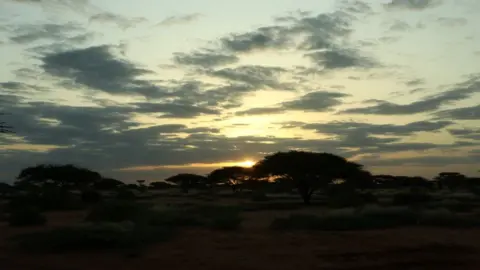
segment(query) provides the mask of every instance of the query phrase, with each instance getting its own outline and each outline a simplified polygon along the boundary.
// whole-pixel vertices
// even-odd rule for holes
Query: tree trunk
[[[308,188],[299,188],[298,190],[303,200],[306,205],[310,205],[311,203],[311,197],[313,193],[313,190],[311,191],[310,192]]]

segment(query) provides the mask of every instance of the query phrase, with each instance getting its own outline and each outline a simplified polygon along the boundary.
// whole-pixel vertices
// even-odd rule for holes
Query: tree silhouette
[[[71,164],[65,165],[55,165],[49,164],[47,165],[39,165],[23,169],[17,177],[17,181],[20,185],[25,183],[40,186],[51,183],[56,186],[67,188],[86,188],[102,180],[101,175],[97,172],[92,171],[88,169],[77,167]]]
[[[249,178],[252,170],[251,168],[242,167],[238,166],[231,166],[229,167],[224,167],[213,171],[207,176],[209,183],[214,184],[225,184],[231,187],[234,194],[240,186]]]
[[[194,174],[185,173],[181,173],[170,177],[166,179],[165,180],[165,181],[177,184],[182,190],[184,193],[188,193],[190,189],[194,188],[205,187],[207,183],[207,179],[205,176]]]
[[[440,186],[445,186],[448,188],[453,191],[454,190],[458,189],[458,188],[466,185],[467,177],[464,175],[460,173],[456,172],[441,172],[440,174],[433,179],[437,181],[438,181]]]
[[[113,190],[125,185],[123,182],[112,178],[103,178],[96,182],[94,184],[94,188],[100,190]]]
[[[288,179],[294,183],[305,204],[310,204],[312,195],[315,190],[325,188],[336,179],[353,180],[355,176],[359,175],[362,170],[362,166],[356,163],[348,161],[344,158],[333,154],[325,153],[320,153],[301,151],[291,151],[287,152],[278,152],[274,154],[266,156],[254,166],[255,175],[268,176],[274,176],[281,177]]]
[[[160,181],[158,182],[151,182],[149,185],[149,189],[158,190],[162,190],[171,188],[173,185],[166,182]]]

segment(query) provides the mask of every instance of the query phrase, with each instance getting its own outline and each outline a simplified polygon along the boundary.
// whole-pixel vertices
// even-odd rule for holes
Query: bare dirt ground
[[[137,257],[128,257],[123,254],[111,252],[79,253],[40,255],[22,254],[11,250],[6,239],[19,233],[45,229],[41,228],[27,229],[11,228],[4,224],[0,224],[0,269],[5,270],[104,270],[109,269],[122,270],[193,269],[197,270],[210,269],[232,270],[241,269],[270,269],[281,270],[285,269],[368,270],[374,269],[389,270],[438,270],[451,269],[474,270],[480,269],[480,230],[460,230],[417,228],[409,228],[354,232],[272,232],[267,227],[274,217],[288,215],[291,211],[246,212],[243,227],[240,231],[225,232],[197,229],[186,230],[170,241],[153,246]],[[83,219],[84,212],[49,213],[49,227],[75,223]]]

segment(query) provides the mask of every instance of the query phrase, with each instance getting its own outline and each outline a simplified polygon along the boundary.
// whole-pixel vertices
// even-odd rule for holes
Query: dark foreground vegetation
[[[360,165],[331,154],[291,151],[277,153],[267,156],[251,168],[235,167],[220,168],[207,175],[177,174],[161,182],[147,183],[141,179],[134,184],[126,184],[120,181],[102,176],[96,172],[71,165],[39,165],[21,170],[14,185],[0,184],[1,207],[0,222],[13,228],[27,228],[7,237],[7,248],[13,252],[27,252],[37,254],[115,250],[131,257],[137,257],[147,252],[148,248],[155,244],[175,241],[190,234],[194,230],[220,235],[234,231],[238,234],[243,234],[245,230],[260,230],[262,234],[276,233],[281,235],[288,230],[299,235],[303,232],[368,231],[383,229],[471,229],[480,228],[480,179],[467,177],[458,173],[441,173],[433,179],[384,175],[373,175]],[[74,222],[62,222],[50,217],[55,213],[70,213],[80,213]]]

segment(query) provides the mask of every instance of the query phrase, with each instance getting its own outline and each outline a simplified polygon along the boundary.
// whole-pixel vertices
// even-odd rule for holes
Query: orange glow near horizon
[[[194,168],[210,168],[214,169],[224,167],[235,166],[246,167],[250,168],[257,163],[249,159],[241,161],[235,161],[215,163],[196,163],[177,165],[150,166],[144,166],[130,167],[117,169],[117,171],[150,171],[166,169],[171,169]]]
[[[236,165],[242,167],[247,167],[249,168],[254,166],[255,164],[255,162],[251,160],[246,160],[242,162],[240,162]]]

